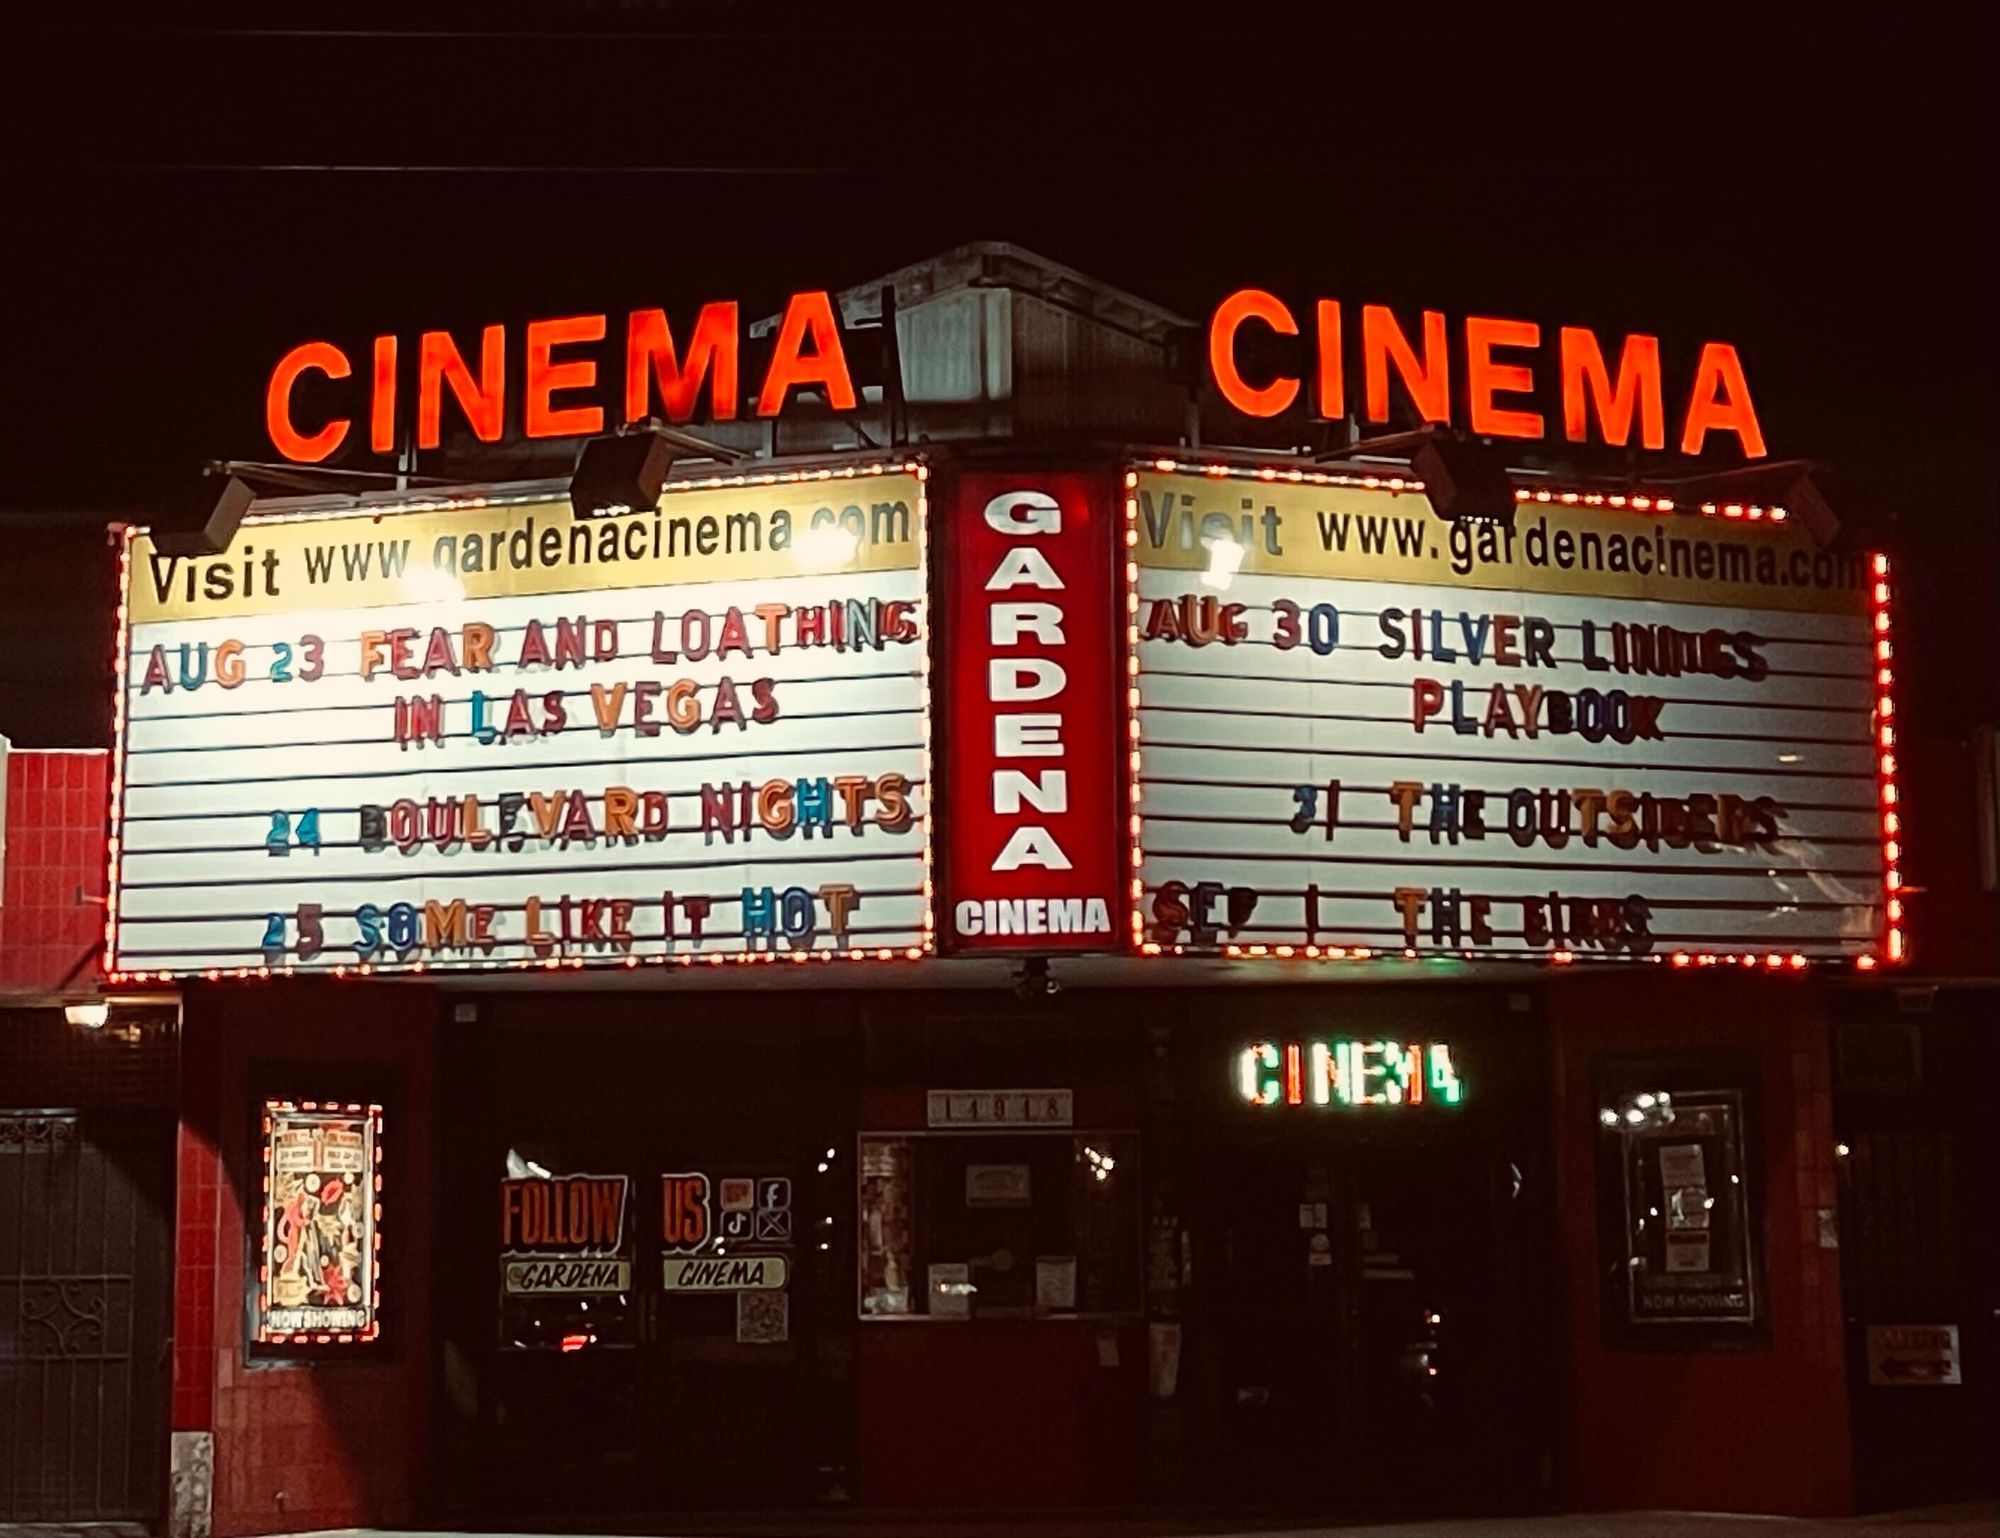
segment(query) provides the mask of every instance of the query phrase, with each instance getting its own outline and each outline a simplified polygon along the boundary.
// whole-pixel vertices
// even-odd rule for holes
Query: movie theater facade
[[[854,434],[824,379],[780,452],[739,421],[693,426],[655,507],[577,508],[563,479],[259,502],[220,554],[168,554],[146,529],[125,531],[106,962],[112,985],[183,995],[171,1405],[175,1524],[232,1533],[407,1522],[597,1520],[700,1507],[1297,1503],[1382,1509],[1568,1502],[1836,1511],[1848,1503],[1845,1365],[1833,1224],[1827,994],[1902,957],[1889,572],[1880,557],[1822,542],[1783,509],[1517,473],[1504,512],[1442,517],[1440,486],[1385,458],[1193,448],[1162,353],[1171,316],[1002,247],[836,298],[902,338],[885,430]],[[1384,342],[1351,369],[1411,394],[1424,380]],[[1085,389],[1059,340],[1087,333],[1113,387]],[[1219,342],[1221,410],[1252,368]]]

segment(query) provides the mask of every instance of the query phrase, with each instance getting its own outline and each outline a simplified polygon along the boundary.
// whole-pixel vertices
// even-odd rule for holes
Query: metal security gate
[[[170,1121],[142,1114],[0,1109],[0,1522],[65,1522],[154,1519],[161,1505],[170,1252],[168,1213]]]

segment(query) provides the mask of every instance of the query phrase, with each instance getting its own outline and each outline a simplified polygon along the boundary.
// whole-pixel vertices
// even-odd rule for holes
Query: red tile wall
[[[324,1529],[407,1525],[418,1515],[427,1493],[432,1394],[430,1311],[433,1146],[430,1125],[435,995],[427,988],[397,984],[278,979],[189,986],[184,993],[172,1414],[174,1429],[214,1431],[213,1534],[217,1537]],[[357,1092],[321,1086],[328,1073],[380,1083],[384,1097],[382,1263],[384,1338],[339,1358],[273,1363],[252,1358],[245,1306],[261,1171],[254,1143],[256,1085],[272,1072],[282,1073],[296,1098],[334,1098]]]
[[[0,988],[37,992],[90,988],[97,981],[104,917],[103,897],[106,883],[108,756],[103,750],[51,752],[14,750],[6,754],[5,857],[0,883]]]

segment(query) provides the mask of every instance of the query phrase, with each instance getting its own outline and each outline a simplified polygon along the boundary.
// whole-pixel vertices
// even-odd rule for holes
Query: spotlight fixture
[[[89,1030],[99,1030],[108,1022],[108,1005],[100,1000],[69,1004],[64,1006],[65,1021],[72,1027]]]
[[[680,450],[651,423],[590,440],[581,452],[569,489],[573,517],[581,521],[656,509],[667,475]]]
[[[150,525],[154,548],[164,556],[192,557],[219,554],[231,545],[243,518],[255,501],[255,492],[243,479],[227,474],[204,476],[193,491],[175,496],[157,512]]]
[[[1427,500],[1436,514],[1447,521],[1476,520],[1512,526],[1516,504],[1512,485],[1503,463],[1488,450],[1462,439],[1440,435],[1427,435],[1417,447],[1411,460],[1412,472],[1423,481]]]
[[[571,512],[576,519],[611,517],[656,509],[670,468],[681,459],[707,460],[726,465],[744,459],[744,453],[651,418],[623,426],[614,433],[589,440],[580,454],[570,485]]]
[[[1623,1097],[1616,1105],[1601,1107],[1598,1114],[1600,1124],[1605,1130],[1626,1132],[1658,1129],[1672,1124],[1677,1120],[1670,1092],[1663,1091],[1642,1091]]]
[[[1788,514],[1803,526],[1818,548],[1824,548],[1832,544],[1840,530],[1840,520],[1825,499],[1811,475],[1803,473],[1795,478],[1783,493],[1782,502]]]

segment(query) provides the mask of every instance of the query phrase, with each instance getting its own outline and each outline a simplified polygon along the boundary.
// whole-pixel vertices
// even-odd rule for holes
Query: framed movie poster
[[[379,1334],[378,1304],[380,1257],[382,1107],[376,1104],[265,1100],[262,1115],[262,1236],[258,1260],[255,1337],[261,1344],[332,1345],[375,1340]]]
[[[1761,1223],[1754,1206],[1750,1086],[1724,1078],[1659,1075],[1608,1084],[1600,1077],[1601,1184],[1605,1197],[1606,1276],[1614,1293],[1606,1325],[1622,1343],[1705,1345],[1750,1344],[1760,1335],[1763,1317]]]

